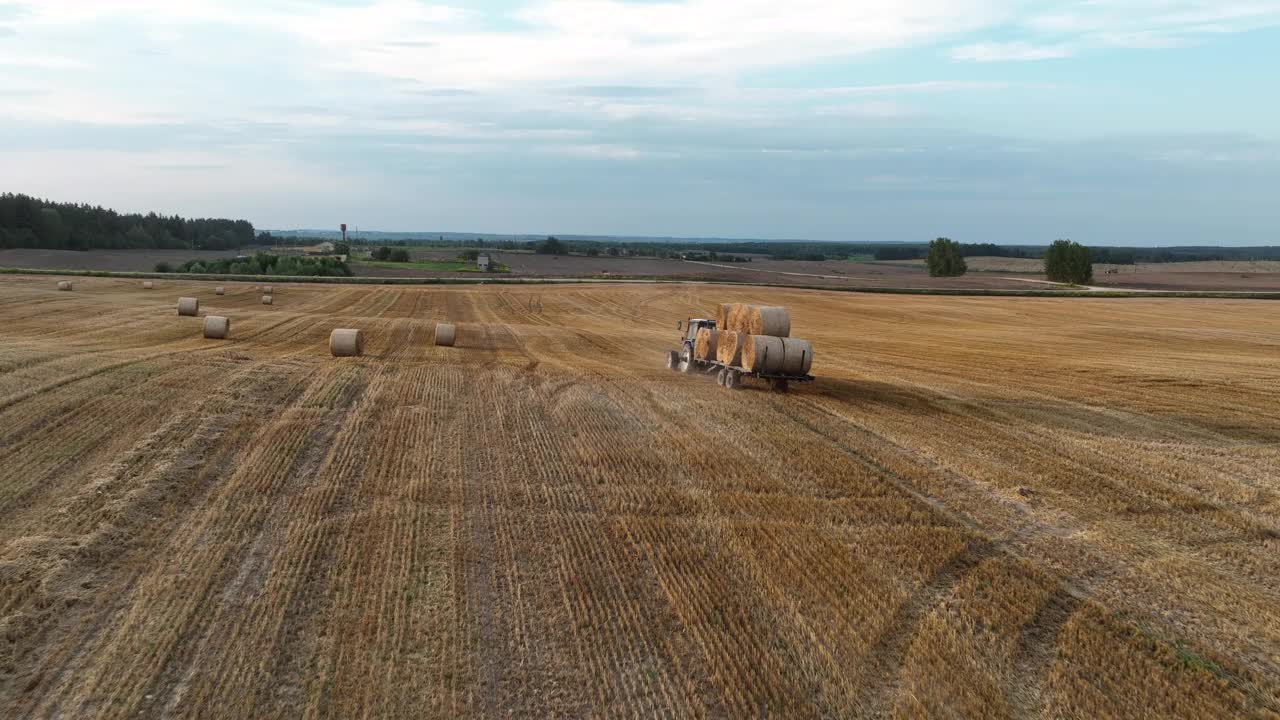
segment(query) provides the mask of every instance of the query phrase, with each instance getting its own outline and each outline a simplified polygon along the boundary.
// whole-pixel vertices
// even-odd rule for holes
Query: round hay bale
[[[808,375],[812,367],[813,351],[811,343],[807,340],[786,337],[780,339],[784,347],[782,372],[787,375],[798,376]]]
[[[210,315],[205,317],[203,332],[205,338],[212,339],[227,339],[230,329],[230,322],[229,318],[221,316]]]
[[[261,300],[262,304],[267,305],[273,305],[273,296],[269,294],[263,295]]]
[[[154,285],[152,281],[145,281],[141,284],[143,289],[150,290],[154,288]]]
[[[788,311],[783,307],[759,306],[747,306],[744,314],[745,326],[739,330],[754,335],[761,335],[779,337],[786,337],[790,336],[791,323]]]
[[[719,362],[726,365],[738,366],[741,360],[742,345],[745,338],[743,334],[733,331],[724,331],[718,333],[716,357]]]
[[[331,332],[330,343],[330,349],[333,356],[338,357],[349,357],[360,356],[363,351],[363,337],[361,331],[357,329],[336,329]]]
[[[729,306],[727,314],[725,329],[736,332],[743,331],[745,324],[744,316],[745,310],[745,306],[741,303],[734,303]]]
[[[199,302],[197,298],[189,297],[180,297],[178,301],[178,314],[181,316],[197,316],[198,312]]]
[[[215,295],[221,296],[225,295],[225,290],[224,286],[216,286],[215,289]]]
[[[264,285],[262,288],[262,292],[269,295],[273,293],[273,287],[270,285]]]
[[[765,335],[746,335],[742,345],[741,366],[748,371],[770,373],[780,373],[784,371],[785,351],[783,340],[777,337]]]
[[[728,327],[731,308],[731,304],[719,304],[717,307],[716,318],[715,316],[717,329],[722,331],[732,329]]]
[[[70,281],[59,281],[57,284],[57,289],[60,291],[69,291],[73,290],[73,283]]]
[[[697,333],[695,337],[694,352],[695,359],[706,361],[716,360],[717,356],[718,342],[720,331],[708,328],[702,328]]]
[[[456,325],[448,323],[437,323],[435,329],[435,339],[434,341],[437,346],[454,346],[456,339]]]

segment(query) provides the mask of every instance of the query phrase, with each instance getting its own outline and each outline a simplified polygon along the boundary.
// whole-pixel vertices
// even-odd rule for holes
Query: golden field
[[[212,283],[76,278],[74,292],[57,292],[54,277],[0,277],[0,717],[984,717],[1278,717],[1280,679],[1280,305],[1248,300],[915,297],[699,285],[380,286],[277,285],[272,307],[244,283],[216,298]],[[663,353],[677,344],[676,320],[710,315],[718,302],[778,304],[791,308],[793,334],[814,342],[816,382],[780,396],[753,385],[736,392],[663,368]],[[203,340],[199,320],[175,315],[178,295],[199,296],[202,312],[232,317],[230,340]],[[365,330],[364,358],[330,358],[327,339],[336,326]],[[458,347],[431,345],[436,320],[459,322]]]

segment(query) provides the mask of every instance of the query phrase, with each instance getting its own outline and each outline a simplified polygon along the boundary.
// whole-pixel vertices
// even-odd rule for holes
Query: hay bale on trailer
[[[154,285],[152,281],[145,281],[141,284],[143,289],[150,290],[154,288]]]
[[[59,281],[57,284],[57,289],[60,291],[69,291],[73,290],[73,283],[70,281]]]
[[[229,318],[221,316],[210,315],[205,317],[204,321],[203,334],[205,338],[212,339],[227,339],[230,329],[230,322]]]
[[[357,329],[336,329],[331,332],[330,343],[331,354],[335,357],[351,357],[360,356],[363,351],[363,337],[361,331]]]
[[[753,305],[740,303],[718,305],[716,318],[718,329],[738,332],[755,335],[766,335],[780,337],[789,336],[791,323],[788,310],[782,307]]]
[[[789,337],[791,326],[789,313],[785,307],[744,305],[744,326],[736,329],[753,335],[781,337]]]
[[[215,295],[221,296],[225,295],[225,290],[224,286],[215,286]]]
[[[717,306],[716,319],[716,328],[721,331],[730,330],[729,323],[733,305],[731,304],[720,304]]]
[[[267,305],[273,305],[273,296],[269,294],[263,295],[261,300],[262,304]]]
[[[701,328],[697,333],[695,337],[694,352],[694,357],[699,360],[708,361],[712,361],[717,359],[717,354],[720,331],[709,328]]]
[[[726,365],[737,366],[741,360],[742,347],[745,335],[732,330],[718,333],[716,357],[719,362]]]
[[[785,349],[781,338],[765,335],[746,335],[743,344],[741,360],[741,366],[748,371],[775,374],[783,372]]]
[[[454,346],[456,339],[456,325],[448,323],[437,323],[435,329],[435,337],[434,341],[436,346],[446,346],[450,347]]]
[[[197,298],[189,297],[180,297],[178,301],[178,314],[181,316],[197,316],[198,312],[199,302]]]
[[[801,376],[808,375],[812,367],[813,351],[811,343],[807,340],[785,337],[780,339],[784,347],[782,372],[787,375],[794,376]]]

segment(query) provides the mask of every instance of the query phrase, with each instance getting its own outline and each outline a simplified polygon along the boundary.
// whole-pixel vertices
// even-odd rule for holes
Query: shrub
[[[567,248],[563,242],[554,237],[549,237],[537,245],[535,252],[538,254],[560,255],[567,254]]]
[[[1045,273],[1050,281],[1077,284],[1086,284],[1093,280],[1093,268],[1089,248],[1071,241],[1062,239],[1051,244],[1045,255]]]
[[[952,277],[964,275],[967,271],[967,265],[963,257],[959,244],[947,238],[937,238],[929,244],[929,249],[927,259],[927,266],[932,277]]]

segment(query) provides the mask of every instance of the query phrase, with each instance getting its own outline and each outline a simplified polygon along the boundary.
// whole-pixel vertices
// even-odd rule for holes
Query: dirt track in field
[[[1275,717],[1280,692],[1280,320],[1265,301],[935,298],[696,286],[379,287],[278,285],[271,308],[246,284],[214,297],[213,284],[76,278],[75,292],[56,292],[54,277],[0,277],[0,717],[333,717],[581,716],[696,717]],[[706,314],[722,300],[789,305],[795,332],[815,342],[817,383],[782,396],[751,388],[735,392],[661,368],[678,319]],[[176,296],[197,294],[202,312],[233,317],[231,341],[202,340],[197,319],[176,317]],[[333,360],[325,342],[335,326],[366,331],[366,358]],[[430,345],[435,320],[460,322],[458,348]]]

